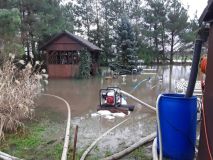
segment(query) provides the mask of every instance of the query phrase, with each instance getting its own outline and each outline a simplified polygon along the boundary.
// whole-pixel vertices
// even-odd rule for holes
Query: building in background
[[[90,52],[92,61],[91,70],[91,74],[94,75],[96,74],[99,66],[98,61],[101,49],[90,42],[86,40],[79,36],[73,34],[67,31],[58,34],[50,40],[47,43],[40,47],[40,49],[45,57],[45,62],[47,66],[48,73],[50,78],[65,78],[74,77],[78,75],[79,69],[79,61],[80,51],[84,49],[86,49]]]

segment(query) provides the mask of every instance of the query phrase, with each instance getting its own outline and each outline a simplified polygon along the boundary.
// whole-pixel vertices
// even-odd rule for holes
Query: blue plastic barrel
[[[195,151],[196,135],[197,108],[197,98],[194,96],[189,98],[185,98],[184,95],[180,94],[162,94],[161,99],[160,97],[158,105],[159,107],[159,113],[161,129],[162,141],[163,152],[163,156],[171,159],[180,160],[193,160]],[[159,149],[159,142],[158,144],[158,151]]]

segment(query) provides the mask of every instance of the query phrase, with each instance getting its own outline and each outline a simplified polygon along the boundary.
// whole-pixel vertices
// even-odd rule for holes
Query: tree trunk
[[[171,44],[170,57],[170,64],[174,63],[173,62],[174,48],[174,33],[172,30],[171,35]]]
[[[98,42],[97,43],[98,47],[101,47],[100,36],[100,26],[99,13],[98,3],[97,0],[96,1],[96,21],[97,31],[96,32],[97,36],[97,40]]]
[[[157,54],[156,58],[157,56],[157,63],[159,63],[159,58],[158,45],[158,34],[156,32],[157,28],[157,24],[154,24],[154,30],[155,32],[154,37],[155,51],[156,55]]]
[[[159,50],[158,49],[158,34],[156,34],[157,26],[157,24],[154,24],[154,30],[155,32],[154,37],[155,51]]]
[[[88,40],[91,40],[89,39],[90,37],[90,23],[88,18],[86,21],[87,23],[85,27],[86,27]]]
[[[28,26],[24,23],[26,23],[27,15],[28,14],[25,7],[26,7],[24,4],[23,0],[20,0],[19,6],[19,10],[21,14],[20,18],[21,16],[21,41],[23,46],[26,50],[25,53],[27,56],[27,60],[29,60],[29,52],[30,54],[29,47],[30,49],[29,45],[29,42],[27,37],[27,33],[25,32],[27,32],[25,28],[23,27]]]
[[[172,80],[173,82],[172,78],[173,66],[171,65],[168,67],[170,68],[169,73],[169,92],[173,91],[172,90]]]
[[[161,39],[162,51],[163,56],[165,53],[165,47],[164,40],[164,36],[163,33]]]
[[[36,44],[34,40],[34,37],[32,33],[30,33],[31,37],[31,45],[32,51],[31,51],[35,59],[36,53],[36,48],[35,44]],[[32,58],[32,57],[31,56],[31,58]]]
[[[162,53],[163,57],[162,55],[163,59],[165,59],[165,25],[163,21],[162,23],[162,25],[163,29],[162,27],[161,40],[162,49]]]

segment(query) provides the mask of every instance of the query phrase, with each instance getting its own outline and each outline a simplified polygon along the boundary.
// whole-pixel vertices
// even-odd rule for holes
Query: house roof
[[[200,24],[203,22],[209,22],[213,20],[213,0],[208,0],[208,5],[207,6],[204,10],[199,20]]]
[[[98,47],[92,43],[85,39],[77,35],[75,35],[71,33],[68,31],[64,31],[60,33],[55,36],[39,48],[41,49],[39,50],[43,50],[50,45],[56,40],[60,38],[62,36],[66,35],[70,38],[76,41],[80,44],[92,51],[101,51],[101,48]]]

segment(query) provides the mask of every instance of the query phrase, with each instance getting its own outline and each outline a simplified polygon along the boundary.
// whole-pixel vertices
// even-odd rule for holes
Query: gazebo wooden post
[[[49,62],[49,52],[48,50],[46,54],[45,52],[46,56],[46,64],[48,68]]]
[[[213,65],[213,24],[212,22],[209,33],[208,47],[208,59],[206,75],[205,88],[204,99],[204,104],[203,109],[204,107],[202,118],[201,126],[200,141],[199,146],[198,159],[201,160],[212,160],[213,152],[213,128],[212,126],[213,118],[213,75],[211,69],[212,71]]]
[[[213,66],[213,0],[208,0],[208,3],[201,16],[199,20],[200,25],[206,25],[204,24],[210,25],[209,31],[208,44],[208,59],[206,71],[205,90],[203,98],[203,104],[202,117],[200,133],[200,137],[198,154],[197,159],[200,160],[213,160],[213,129],[212,125],[213,119],[213,82],[212,84],[213,78],[212,70]]]

